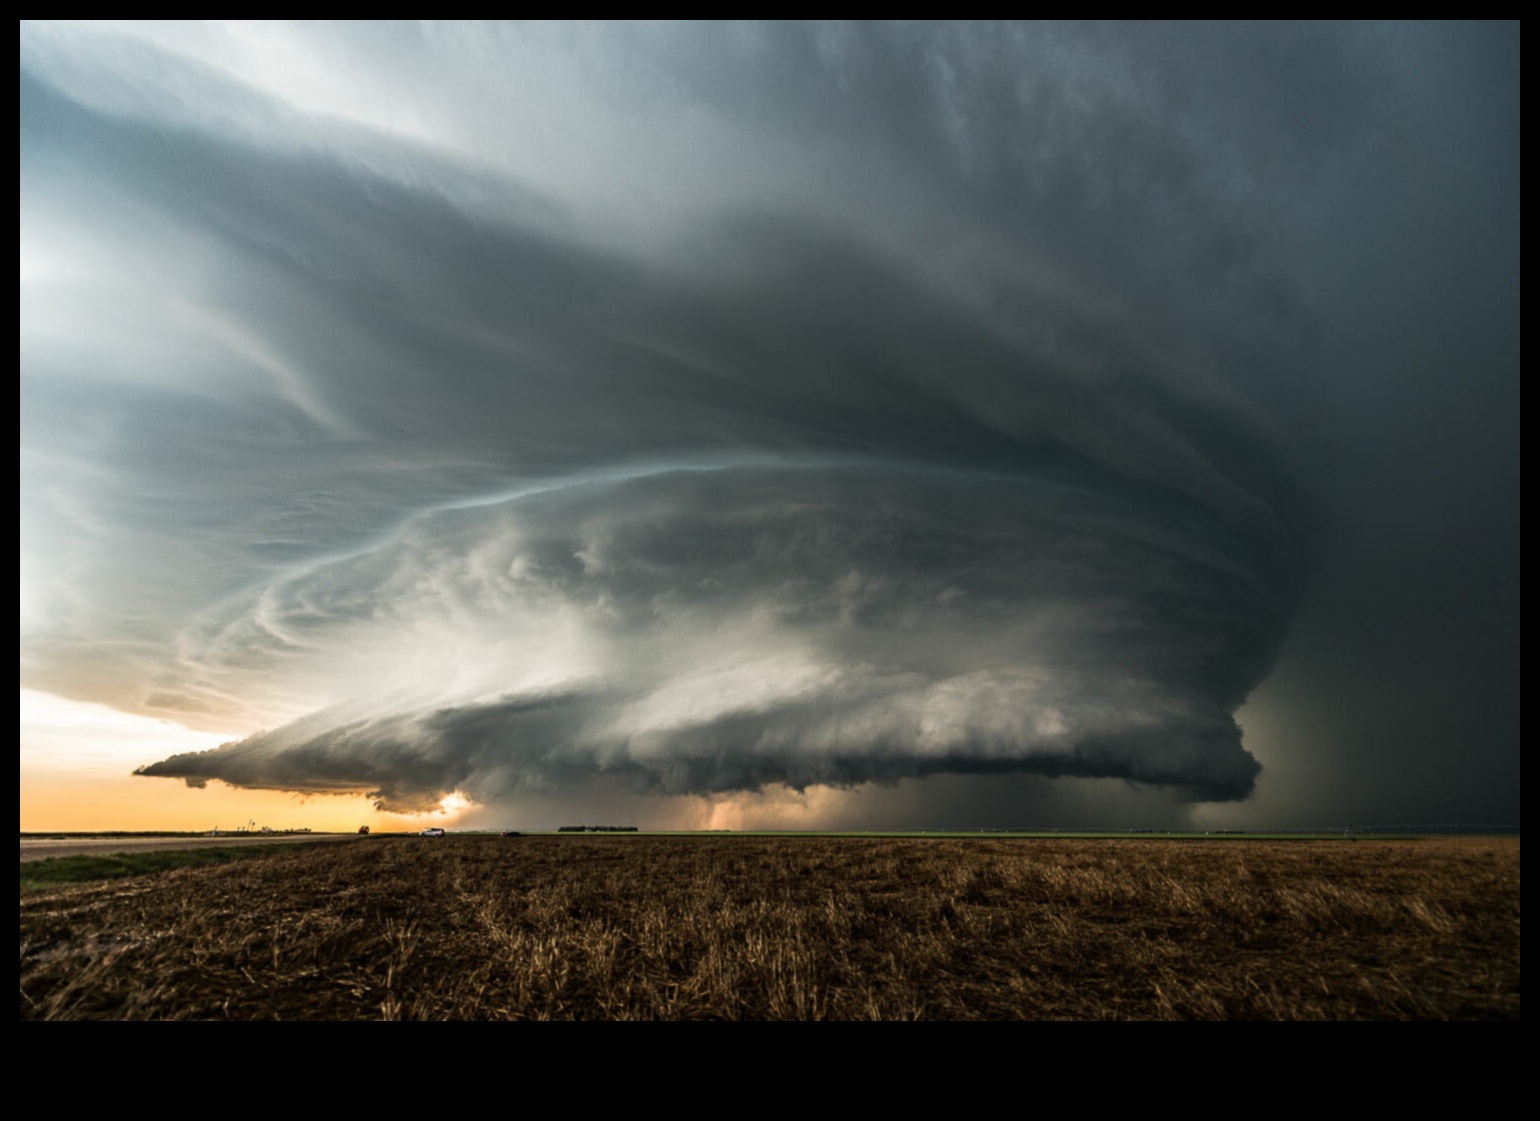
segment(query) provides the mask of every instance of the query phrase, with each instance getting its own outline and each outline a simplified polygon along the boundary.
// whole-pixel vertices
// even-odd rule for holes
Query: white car
[[[423,837],[442,837],[446,836],[446,830],[441,827],[430,827],[421,831],[419,835]]]

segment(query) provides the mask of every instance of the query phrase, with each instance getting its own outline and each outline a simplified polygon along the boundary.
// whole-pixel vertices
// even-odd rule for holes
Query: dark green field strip
[[[116,854],[65,856],[21,862],[19,866],[20,893],[24,894],[73,884],[157,873],[179,868],[209,866],[292,850],[295,846],[274,844],[164,850]]]

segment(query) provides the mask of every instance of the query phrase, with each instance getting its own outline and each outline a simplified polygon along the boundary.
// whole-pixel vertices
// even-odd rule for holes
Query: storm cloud
[[[425,517],[391,547],[272,588],[200,637],[208,678],[242,677],[259,650],[270,674],[294,681],[420,645],[411,662],[357,670],[376,687],[339,707],[207,754],[174,757],[141,772],[309,791],[366,786],[390,807],[432,803],[457,790],[485,800],[592,771],[611,773],[636,790],[681,794],[884,782],[942,772],[1112,776],[1181,787],[1194,797],[1243,797],[1257,771],[1229,714],[1267,668],[1280,634],[1285,604],[1245,547],[1149,502],[1031,477],[889,468],[722,469],[570,487],[487,507]]]
[[[1356,510],[1338,500],[1356,432],[1342,430],[1338,378],[1384,376],[1375,360],[1352,375],[1339,278],[1324,232],[1350,221],[1398,153],[1398,44],[1365,27],[713,26],[23,27],[21,40],[23,684],[230,732],[227,746],[148,763],[136,773],[304,793],[367,792],[389,810],[423,810],[458,792],[481,803],[563,797],[594,783],[644,796],[882,787],[938,775],[1115,778],[1194,802],[1246,800],[1262,769],[1234,717],[1284,651],[1293,615]]]

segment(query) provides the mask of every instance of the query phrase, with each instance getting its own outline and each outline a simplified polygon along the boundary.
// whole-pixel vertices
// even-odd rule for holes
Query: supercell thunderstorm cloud
[[[391,546],[265,592],[216,629],[209,646],[246,663],[257,649],[293,664],[292,677],[321,672],[372,650],[424,645],[402,681],[216,753],[174,757],[143,772],[316,790],[367,783],[391,803],[434,800],[456,789],[490,799],[514,787],[607,770],[644,790],[691,793],[870,782],[944,771],[1116,775],[1224,799],[1246,794],[1256,771],[1229,714],[1265,668],[1279,629],[1274,592],[1251,567],[1176,514],[1132,508],[1125,497],[1040,479],[940,470],[824,467],[668,473],[620,483],[569,486],[505,504],[426,517]]]
[[[1360,497],[1338,478],[1355,463],[1335,381],[1357,361],[1365,385],[1388,375],[1363,357],[1382,306],[1339,316],[1335,240],[1401,156],[1386,88],[1399,79],[1395,42],[1367,27],[794,26],[37,26],[21,28],[22,685],[225,732],[225,746],[145,761],[138,774],[302,794],[365,793],[387,811],[422,812],[457,794],[483,806],[827,790],[883,792],[937,781],[966,805],[1023,780],[1121,779],[1172,807],[1248,800],[1264,771],[1235,716],[1272,669]]]

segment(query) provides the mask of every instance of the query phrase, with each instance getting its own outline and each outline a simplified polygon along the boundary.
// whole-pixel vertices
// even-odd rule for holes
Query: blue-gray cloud
[[[1374,504],[1341,479],[1353,448],[1398,463],[1412,433],[1383,440],[1345,400],[1386,391],[1393,313],[1344,295],[1343,232],[1383,227],[1416,122],[1405,61],[1429,49],[1413,34],[1357,27],[730,25],[667,27],[346,26],[23,28],[21,49],[23,682],[224,728],[244,737],[219,751],[149,764],[144,773],[303,791],[366,790],[393,807],[423,806],[456,789],[486,800],[579,788],[597,776],[636,792],[711,793],[1011,772],[1124,778],[1198,800],[1246,798],[1259,772],[1233,716],[1273,664],[1316,565]],[[1503,100],[1473,93],[1450,117]]]
[[[1244,797],[1258,770],[1229,714],[1269,666],[1288,606],[1253,548],[1216,525],[1182,517],[1156,500],[1088,489],[1053,477],[888,467],[715,470],[657,475],[616,484],[590,484],[423,520],[392,547],[288,581],[207,630],[199,647],[206,674],[245,674],[257,656],[285,680],[328,671],[363,650],[418,651],[411,663],[382,670],[341,705],[210,753],[175,756],[141,773],[315,792],[365,788],[390,808],[422,807],[458,790],[485,801],[601,772],[639,791],[685,794],[884,782],[937,773],[1029,773],[1123,778],[1180,788],[1195,799]]]

